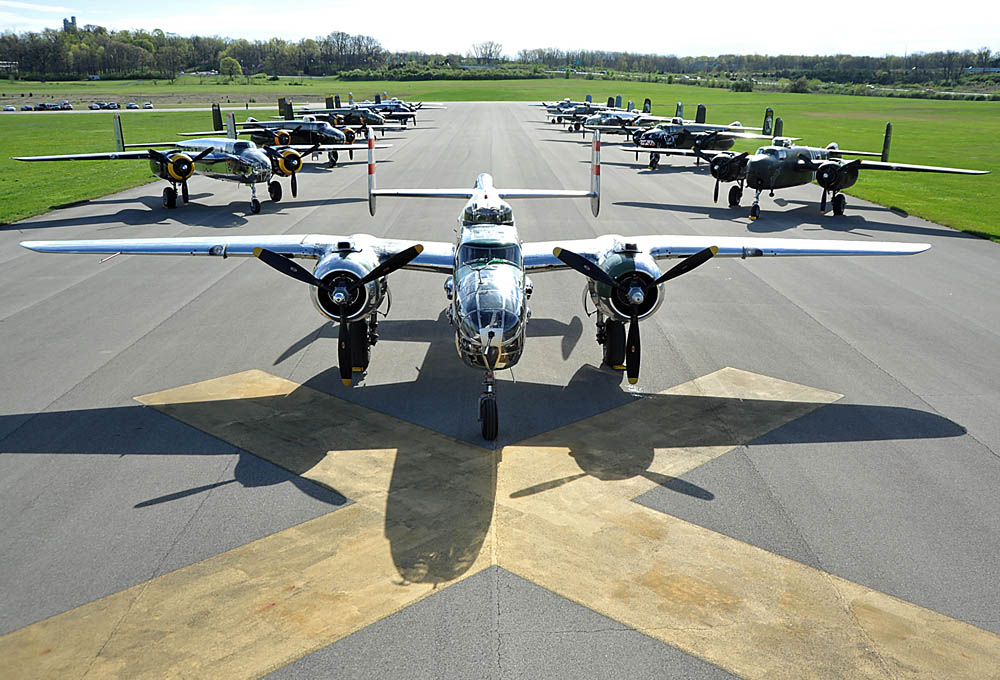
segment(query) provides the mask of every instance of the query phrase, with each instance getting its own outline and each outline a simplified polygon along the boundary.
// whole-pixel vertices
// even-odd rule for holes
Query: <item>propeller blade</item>
[[[302,154],[302,157],[310,156],[318,150],[323,145],[320,143],[316,143],[309,149]]]
[[[349,292],[353,289],[385,276],[406,265],[424,250],[422,244],[417,244],[395,254],[373,269],[363,278],[348,287]]]
[[[290,183],[292,197],[295,198],[297,197],[297,173],[293,173],[291,176]]]
[[[349,149],[348,151],[349,155],[349,159],[352,160],[354,159],[354,153],[353,149]]]
[[[189,190],[188,185],[186,180],[181,183],[182,195],[182,199],[185,204],[189,202]]]
[[[154,159],[164,163],[169,162],[169,160],[167,156],[161,152],[155,149],[148,149],[148,154]]]
[[[637,314],[633,311],[630,321],[627,338],[626,349],[626,372],[629,384],[636,384],[638,380],[640,363],[641,349]]]
[[[702,152],[702,145],[708,143],[718,136],[718,131],[715,131],[696,140],[694,144],[693,149],[697,158],[703,159],[710,164],[712,159]]]
[[[254,256],[278,271],[291,277],[308,284],[313,285],[333,294],[334,289],[328,286],[318,279],[310,272],[295,262],[291,259],[269,250],[261,248],[255,248],[253,251]]]
[[[718,201],[720,181],[717,177],[714,188],[713,199],[713,203],[717,203]]]
[[[712,258],[718,251],[718,247],[714,246],[710,246],[684,259],[646,287],[648,289],[689,272]]]
[[[192,160],[193,163],[197,163],[205,157],[214,151],[214,147],[208,147],[202,151],[197,154]]]
[[[339,324],[338,343],[338,357],[339,371],[342,382],[345,386],[350,386],[352,382],[352,358],[350,333],[346,316],[346,311],[342,305]]]
[[[821,213],[825,213],[826,209],[827,199],[828,190],[824,187],[821,200],[820,211]]]
[[[553,249],[553,254],[561,261],[568,266],[586,276],[611,287],[626,291],[628,290],[622,286],[599,267],[582,256],[569,250],[557,247]]]

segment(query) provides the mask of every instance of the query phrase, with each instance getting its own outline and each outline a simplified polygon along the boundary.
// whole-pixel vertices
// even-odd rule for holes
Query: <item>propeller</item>
[[[416,244],[393,255],[374,268],[362,278],[342,286],[333,287],[319,279],[306,269],[291,259],[273,251],[258,247],[253,249],[253,255],[276,270],[300,281],[317,287],[327,292],[340,310],[338,341],[338,358],[340,375],[344,386],[350,386],[352,378],[352,356],[351,339],[347,321],[347,307],[355,290],[377,279],[384,277],[409,263],[423,251],[422,244]]]
[[[718,251],[718,247],[710,246],[689,256],[653,281],[644,285],[628,285],[611,277],[608,273],[586,258],[578,254],[558,247],[553,250],[553,254],[563,263],[594,280],[609,286],[623,293],[623,299],[630,309],[630,319],[626,342],[626,373],[630,384],[635,384],[638,380],[641,355],[641,348],[638,313],[647,293],[659,285],[691,271],[711,259]]]

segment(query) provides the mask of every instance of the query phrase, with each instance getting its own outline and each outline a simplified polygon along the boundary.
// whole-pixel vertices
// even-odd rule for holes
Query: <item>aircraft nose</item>
[[[776,163],[774,159],[764,156],[750,159],[747,164],[747,185],[754,189],[762,190],[770,187],[771,179],[774,173]]]

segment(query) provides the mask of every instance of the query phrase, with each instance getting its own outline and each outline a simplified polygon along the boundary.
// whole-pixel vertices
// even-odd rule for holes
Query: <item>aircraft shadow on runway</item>
[[[546,492],[587,476],[610,482],[640,476],[673,491],[711,502],[715,495],[693,483],[649,471],[657,448],[737,447],[743,444],[734,433],[740,423],[781,422],[788,423],[749,443],[763,445],[937,438],[963,436],[965,428],[939,415],[914,409],[860,404],[829,404],[803,416],[803,403],[682,395],[650,395],[618,408],[610,408],[581,424],[550,430],[520,443],[545,455],[546,447],[571,456],[581,471],[560,479],[546,480],[511,493],[512,499]],[[247,421],[278,435],[278,440],[312,424],[331,435],[311,452],[300,446],[283,458],[280,451],[274,452],[284,471],[240,450],[233,480],[218,480],[137,503],[136,512],[236,482],[251,487],[291,482],[308,494],[335,506],[347,504],[344,494],[323,488],[301,477],[324,459],[329,451],[357,445],[337,440],[341,426],[357,427],[357,423],[338,425],[338,411],[307,393],[291,395],[170,404],[170,416],[151,408],[136,406],[1,416],[0,432],[10,432],[0,443],[0,454],[205,455],[231,455],[233,449],[216,439],[193,434],[183,422],[226,422],[228,427]],[[373,427],[365,436],[364,449],[395,451],[385,510],[385,535],[402,582],[441,583],[461,576],[475,563],[491,524],[496,496],[500,451],[438,440],[432,446],[418,431],[405,427]],[[521,382],[505,386],[518,402],[542,404],[569,391],[575,399],[592,399],[597,388],[622,393],[610,376],[579,381],[576,375],[567,387]],[[408,405],[427,396],[411,383],[370,388],[329,390],[330,384],[340,385],[336,367],[317,375],[305,385],[353,401],[352,395],[373,389],[394,393],[399,413],[406,414]],[[473,397],[452,385],[437,398],[436,407],[453,409]],[[508,414],[506,429],[517,430],[518,422]],[[425,371],[434,369],[437,359],[424,364]]]
[[[78,217],[39,219],[4,226],[0,226],[0,230],[17,230],[106,225],[110,228],[117,228],[174,222],[188,226],[219,228],[230,228],[242,226],[256,217],[249,212],[249,200],[235,200],[226,205],[203,205],[193,201],[212,194],[192,194],[192,203],[170,210],[163,208],[161,199],[155,195],[126,199],[98,199],[86,202],[93,205],[113,204],[146,205],[145,209],[125,208],[109,214]],[[268,200],[261,201],[263,214],[329,205],[366,202],[365,198],[344,197],[334,198],[289,198],[276,204]]]

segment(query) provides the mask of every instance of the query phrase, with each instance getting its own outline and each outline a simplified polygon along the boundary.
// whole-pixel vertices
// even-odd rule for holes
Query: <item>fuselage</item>
[[[335,128],[328,121],[312,120],[303,120],[301,121],[252,121],[254,126],[270,131],[284,130],[288,132],[291,144],[346,144],[346,136],[344,132]],[[253,133],[249,136],[256,144],[274,144],[273,134]]]
[[[696,141],[700,138],[704,138],[712,133],[692,130],[682,123],[661,123],[650,129],[637,132],[634,140],[639,147],[651,148],[693,149]],[[719,135],[702,144],[702,150],[729,150],[734,144],[735,138]]]
[[[198,138],[180,142],[177,147],[193,156],[209,147],[213,147],[214,153],[210,154],[195,164],[199,173],[205,176],[221,180],[249,184],[269,181],[273,173],[271,161],[263,150],[259,149],[254,142],[227,138]]]
[[[520,242],[509,205],[495,195],[492,177],[484,172],[475,179],[477,192],[466,204],[459,221],[459,233],[455,251],[454,275],[446,284],[451,298],[449,317],[455,330],[457,351],[464,362],[471,367],[488,370],[508,369],[517,363],[523,350],[528,312],[526,301],[526,283]]]
[[[746,169],[746,185],[754,189],[765,190],[785,188],[808,184],[815,179],[815,170],[798,168],[796,164],[799,159],[814,161],[831,160],[830,149],[813,147],[784,145],[772,145],[758,148],[755,153],[747,158]]]

